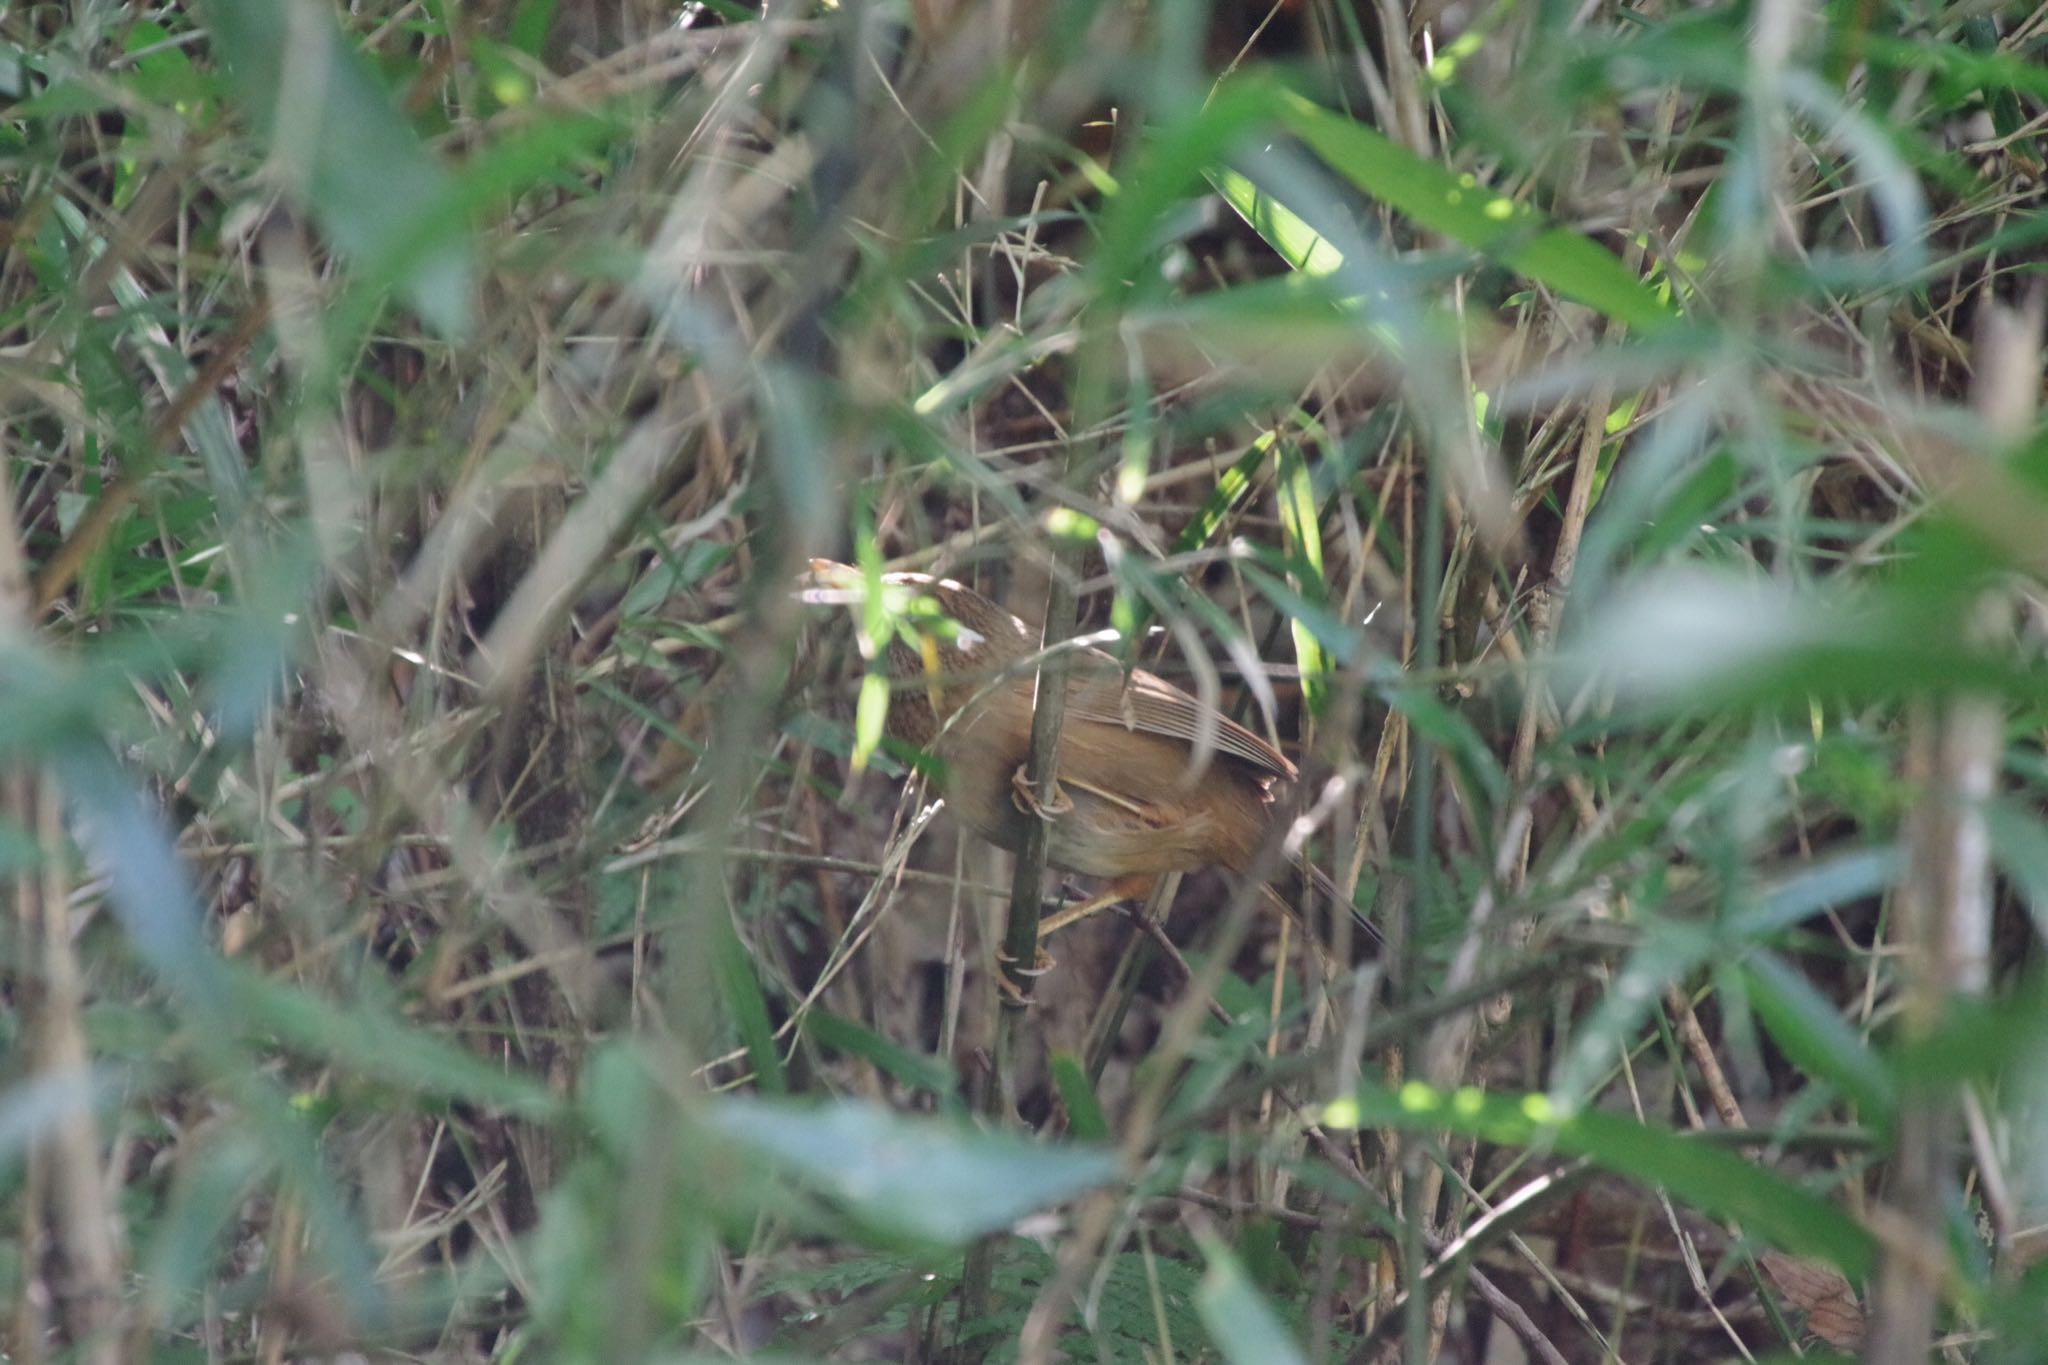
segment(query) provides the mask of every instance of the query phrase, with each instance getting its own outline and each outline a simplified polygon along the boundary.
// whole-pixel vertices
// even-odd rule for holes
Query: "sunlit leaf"
[[[1342,252],[1294,212],[1241,174],[1225,169],[1212,172],[1210,177],[1223,198],[1266,240],[1294,270],[1314,277],[1333,274],[1342,261]]]
[[[1617,257],[1589,239],[1549,223],[1531,207],[1489,190],[1470,177],[1419,157],[1368,126],[1324,108],[1290,92],[1280,96],[1283,123],[1337,172],[1424,228],[1444,234],[1622,323],[1653,329],[1675,320],[1671,308],[1625,268]]]
[[[1308,467],[1297,446],[1283,439],[1276,450],[1278,465],[1276,484],[1282,527],[1293,568],[1294,587],[1312,601],[1327,601],[1328,595],[1323,579],[1323,555],[1318,508]],[[1319,713],[1327,700],[1329,667],[1316,631],[1298,616],[1289,622],[1304,694],[1311,711]]]

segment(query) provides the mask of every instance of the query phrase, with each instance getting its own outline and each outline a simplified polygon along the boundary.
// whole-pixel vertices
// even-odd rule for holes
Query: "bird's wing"
[[[1112,658],[1100,655],[1078,664],[1069,686],[1068,714],[1085,721],[1143,731],[1194,744],[1200,742],[1206,715],[1209,731],[1207,738],[1217,754],[1236,759],[1274,777],[1292,781],[1298,776],[1294,765],[1273,746],[1243,726],[1204,705],[1198,699],[1156,675],[1139,669],[1126,677]]]

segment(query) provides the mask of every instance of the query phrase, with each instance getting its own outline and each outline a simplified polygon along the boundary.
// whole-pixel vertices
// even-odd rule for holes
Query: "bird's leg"
[[[1159,879],[1149,874],[1139,874],[1117,879],[1100,894],[1077,905],[1065,908],[1041,921],[1038,934],[1041,940],[1060,929],[1086,918],[1108,907],[1124,901],[1142,901],[1149,896]]]
[[[1073,802],[1055,781],[1049,801],[1040,801],[1024,766],[1020,765],[1011,774],[1012,802],[1021,812],[1049,822],[1073,811]],[[1028,967],[1019,967],[998,947],[997,954],[1001,969],[997,974],[998,983],[1007,997],[1017,1004],[1028,1004],[1028,997],[1012,977],[1036,978],[1057,964],[1041,946],[1036,950],[1033,963]],[[1039,935],[1041,941],[1048,931],[1042,920]],[[1072,921],[1054,916],[1062,924]]]
[[[1073,809],[1073,803],[1060,786],[1055,782],[1050,800],[1045,802],[1039,800],[1023,766],[1018,766],[1011,775],[1012,799],[1019,810],[1048,821],[1070,813]]]
[[[1037,931],[1041,942],[1053,932],[1117,903],[1146,897],[1158,879],[1150,875],[1136,875],[1117,879],[1102,893],[1078,905],[1066,908],[1042,920]],[[1074,808],[1073,801],[1056,782],[1049,800],[1041,802],[1022,765],[1011,776],[1013,802],[1020,811],[1048,822],[1071,813]],[[1031,967],[1016,970],[1007,959],[1002,959],[1005,970],[999,978],[1005,992],[1013,998],[1021,998],[1021,993],[1008,977],[1013,969],[1021,976],[1036,977],[1057,964],[1050,954],[1040,946]]]
[[[1061,910],[1041,920],[1038,935],[1041,942],[1052,933],[1120,902],[1141,902],[1148,898],[1160,879],[1148,874],[1141,874],[1115,880],[1104,892],[1081,903]],[[1031,979],[1041,975],[1056,965],[1056,960],[1040,945],[1029,968],[1015,969],[1012,961],[998,945],[997,958],[1003,969],[997,973],[997,983],[1007,997],[1021,1004],[1029,1001],[1011,980],[1011,973]]]

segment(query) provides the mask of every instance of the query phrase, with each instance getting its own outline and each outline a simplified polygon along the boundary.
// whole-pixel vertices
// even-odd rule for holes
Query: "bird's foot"
[[[1036,949],[1030,966],[1020,966],[1015,959],[1000,947],[995,950],[999,969],[996,975],[996,980],[1005,1002],[1020,1008],[1027,1007],[1032,1003],[1031,989],[1037,979],[1056,966],[1056,960],[1041,946]]]
[[[1133,894],[1128,884],[1119,882],[1103,893],[1075,905],[1069,906],[1041,920],[1038,932],[1042,939],[1066,927],[1089,917],[1110,906],[1130,898]]]
[[[1043,821],[1050,821],[1073,811],[1073,802],[1056,782],[1049,801],[1040,802],[1024,768],[1020,766],[1011,774],[1012,798],[1018,809]]]

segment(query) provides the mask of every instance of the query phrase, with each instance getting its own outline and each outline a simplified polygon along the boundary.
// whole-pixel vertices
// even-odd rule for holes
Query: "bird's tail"
[[[1384,936],[1377,926],[1359,910],[1330,876],[1304,859],[1296,858],[1290,864],[1302,880],[1302,885],[1287,887],[1293,900],[1276,888],[1274,894],[1311,925],[1317,922],[1309,907],[1314,898],[1325,898],[1332,905],[1348,910],[1367,942],[1376,949],[1384,945]]]

